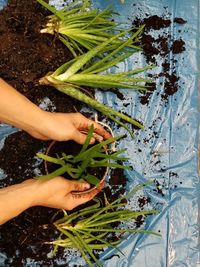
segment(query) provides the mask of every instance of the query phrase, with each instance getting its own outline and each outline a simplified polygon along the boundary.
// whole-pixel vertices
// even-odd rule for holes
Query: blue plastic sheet
[[[200,188],[198,170],[198,141],[199,121],[198,98],[199,54],[199,1],[195,0],[143,0],[139,1],[133,0],[125,0],[125,4],[121,4],[119,0],[100,1],[94,0],[93,4],[102,9],[111,4],[119,14],[118,18],[125,26],[130,25],[135,17],[144,14],[161,16],[165,15],[173,22],[174,17],[180,17],[188,22],[183,26],[172,23],[170,27],[164,30],[170,34],[172,39],[182,38],[185,42],[186,49],[183,53],[175,55],[169,54],[169,59],[173,57],[177,60],[176,71],[179,77],[179,90],[165,102],[161,101],[161,95],[164,89],[161,84],[162,78],[157,79],[157,89],[153,94],[148,105],[141,105],[138,93],[128,90],[124,90],[125,99],[121,102],[115,94],[97,92],[97,98],[119,110],[126,112],[144,123],[146,129],[137,133],[134,140],[128,137],[121,142],[120,146],[128,148],[127,154],[130,158],[129,163],[134,167],[134,171],[127,172],[128,183],[127,190],[142,182],[155,179],[160,183],[156,191],[154,186],[148,186],[145,190],[145,194],[151,198],[151,203],[147,208],[155,207],[160,209],[160,213],[149,218],[145,223],[145,228],[161,233],[162,237],[158,237],[151,235],[139,234],[135,235],[131,234],[127,236],[120,246],[124,256],[112,249],[107,250],[100,256],[104,266],[157,267],[193,267],[200,266],[199,225],[199,204]],[[122,70],[146,65],[143,54],[139,53],[119,66]],[[3,125],[0,129],[0,139],[4,139],[11,129]],[[65,258],[70,267],[78,262],[76,258]],[[161,73],[162,58],[160,58],[158,66],[151,73]],[[115,128],[115,134],[125,133],[124,129]],[[133,199],[130,203],[131,207],[138,208]],[[53,2],[58,6],[63,3],[57,0]],[[0,255],[0,262],[3,262],[4,255]],[[6,2],[0,0],[0,7]],[[28,263],[27,266],[37,266]],[[185,30],[179,32],[180,27]],[[176,176],[171,175],[176,172]],[[159,189],[163,191],[159,194]]]

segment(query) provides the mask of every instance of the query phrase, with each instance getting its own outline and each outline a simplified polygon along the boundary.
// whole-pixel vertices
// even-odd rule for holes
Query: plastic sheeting
[[[98,99],[112,106],[117,109],[128,113],[144,123],[146,129],[137,133],[134,140],[128,137],[121,142],[120,146],[129,148],[127,153],[130,159],[129,163],[134,167],[134,171],[126,172],[129,182],[127,190],[139,183],[154,179],[160,183],[156,191],[153,185],[145,189],[145,193],[151,198],[151,203],[148,208],[155,207],[160,208],[160,213],[149,218],[145,223],[145,227],[155,231],[160,231],[162,237],[157,237],[150,235],[140,234],[127,236],[120,246],[125,256],[123,256],[111,249],[106,250],[101,257],[104,266],[157,267],[193,267],[200,266],[199,223],[199,204],[200,188],[198,170],[198,137],[199,119],[198,102],[199,48],[199,1],[195,0],[139,0],[125,0],[125,4],[121,4],[119,0],[100,1],[94,0],[94,5],[104,9],[110,3],[119,14],[118,20],[125,24],[130,25],[132,20],[139,14],[143,14],[163,16],[164,13],[173,22],[174,17],[180,17],[187,21],[182,32],[178,32],[180,25],[172,23],[170,27],[164,30],[171,35],[172,39],[182,38],[185,42],[186,51],[173,57],[178,60],[176,71],[180,79],[178,92],[170,97],[167,102],[161,101],[161,94],[164,90],[161,84],[161,78],[156,79],[157,89],[153,94],[148,105],[140,105],[138,93],[128,90],[124,90],[125,99],[121,101],[113,93],[97,94]],[[138,54],[119,66],[124,70],[146,64],[142,54]],[[3,124],[0,128],[0,137],[2,141],[11,129]],[[161,73],[162,57],[158,66],[151,73]],[[115,134],[125,133],[124,129],[115,128]],[[74,258],[67,264],[73,267]],[[51,1],[59,6],[62,1]],[[134,200],[130,203],[131,207],[136,207]],[[5,1],[0,0],[0,7]],[[169,59],[173,54],[169,53]],[[135,65],[136,58],[138,63]]]

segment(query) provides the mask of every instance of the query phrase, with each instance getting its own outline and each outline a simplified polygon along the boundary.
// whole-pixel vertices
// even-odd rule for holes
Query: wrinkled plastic
[[[146,130],[137,132],[134,139],[128,137],[121,142],[119,146],[128,148],[127,154],[130,159],[129,163],[133,166],[134,171],[127,171],[128,180],[127,191],[139,183],[156,179],[160,184],[155,191],[155,185],[149,186],[145,189],[145,194],[150,197],[151,201],[147,208],[160,208],[160,213],[148,218],[145,222],[145,228],[161,233],[161,237],[143,234],[128,234],[120,246],[124,256],[112,249],[108,249],[100,256],[104,266],[159,267],[193,267],[200,266],[199,233],[199,206],[200,187],[198,171],[198,137],[199,121],[198,98],[199,52],[199,1],[195,0],[167,0],[139,0],[125,0],[125,4],[121,4],[119,0],[100,1],[94,0],[94,5],[103,9],[111,3],[114,10],[119,13],[118,19],[125,25],[130,25],[139,10],[139,14],[160,15],[167,14],[171,21],[176,17],[180,17],[188,22],[183,26],[172,23],[171,27],[164,29],[175,39],[182,38],[185,42],[186,51],[175,56],[179,63],[176,69],[177,73],[180,78],[179,84],[180,88],[177,93],[170,97],[167,102],[160,101],[163,88],[160,84],[161,78],[157,79],[157,89],[153,94],[148,105],[141,105],[138,93],[134,91],[124,90],[125,99],[121,100],[115,95],[111,93],[97,93],[98,99],[118,110],[126,112],[144,123]],[[146,64],[143,56],[140,53],[119,66],[124,70],[132,67],[136,67]],[[0,128],[1,145],[11,129],[3,124]],[[66,257],[66,262],[71,266],[79,263],[77,257],[73,258]],[[150,72],[158,74],[161,69],[162,59],[160,59],[160,65]],[[124,129],[115,128],[115,134],[125,133]],[[129,205],[133,208],[138,208],[134,198]],[[62,1],[54,0],[55,5],[60,6]],[[0,254],[0,264],[5,256]],[[184,27],[184,31],[179,32],[179,27]],[[6,2],[0,0],[0,7]],[[136,56],[139,63],[134,64]],[[159,194],[159,186],[163,193]],[[126,102],[130,104],[125,107]],[[153,131],[157,133],[155,137]]]

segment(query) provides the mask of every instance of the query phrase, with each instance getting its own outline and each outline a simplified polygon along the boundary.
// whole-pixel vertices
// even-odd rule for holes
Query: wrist
[[[37,185],[33,179],[31,179],[19,184],[15,185],[4,188],[0,190],[0,224],[4,223],[9,220],[17,216],[25,210],[33,206],[35,202],[36,195],[37,189]]]
[[[43,117],[45,117],[45,112],[42,110],[28,99],[0,78],[0,92],[1,96],[0,101],[0,121],[10,124],[18,128],[20,128],[30,133],[31,132],[40,132],[40,129],[42,129]]]

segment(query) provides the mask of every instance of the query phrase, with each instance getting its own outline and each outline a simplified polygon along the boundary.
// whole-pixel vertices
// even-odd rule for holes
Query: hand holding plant
[[[56,177],[49,181],[41,181],[34,179],[29,179],[24,182],[4,188],[0,189],[0,225],[13,218],[17,216],[25,210],[31,207],[36,206],[42,206],[60,209],[70,210],[84,203],[93,199],[98,192],[98,190],[94,190],[89,194],[82,196],[77,197],[71,193],[74,191],[83,191],[91,187],[88,183],[82,183],[78,181],[69,181],[64,178],[60,177]]]
[[[66,154],[65,151],[60,151],[57,153],[57,157],[52,157],[48,155],[45,155],[41,153],[37,153],[37,156],[48,162],[52,163],[58,166],[56,170],[46,175],[38,177],[38,179],[43,180],[48,180],[53,178],[59,175],[63,175],[67,172],[67,175],[73,179],[85,180],[91,184],[96,186],[100,183],[100,177],[95,176],[92,171],[95,169],[108,168],[108,167],[112,168],[116,168],[129,169],[129,166],[124,166],[118,163],[119,161],[122,162],[128,159],[119,155],[126,151],[126,149],[123,149],[113,153],[113,152],[108,150],[106,146],[122,138],[122,136],[114,137],[108,139],[99,143],[92,145],[94,146],[89,146],[93,137],[94,130],[94,126],[92,124],[91,126],[84,144],[80,150],[77,155],[70,154]]]
[[[101,136],[102,136],[103,139],[107,139],[111,137],[111,135],[102,127],[97,123],[94,121],[87,118],[80,113],[57,113],[45,112],[45,115],[43,123],[44,124],[43,131],[42,133],[44,137],[40,139],[47,140],[51,140],[62,141],[73,140],[79,144],[83,144],[85,141],[87,134],[88,131],[91,125],[94,125],[94,132]]]

